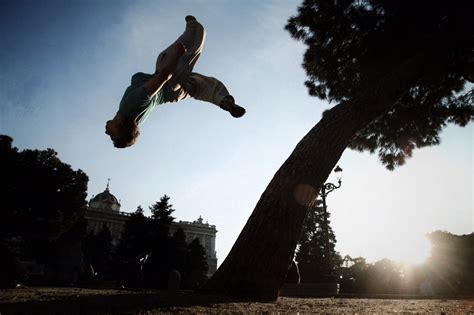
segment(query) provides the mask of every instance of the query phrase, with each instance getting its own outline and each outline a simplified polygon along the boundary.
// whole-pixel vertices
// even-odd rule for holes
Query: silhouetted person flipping
[[[186,28],[183,34],[171,45],[157,56],[155,74],[137,73],[131,77],[131,84],[126,90],[120,104],[119,109],[114,118],[106,122],[106,132],[111,138],[116,148],[124,148],[134,144],[139,134],[139,125],[144,122],[154,107],[160,104],[176,102],[189,97],[212,103],[229,112],[234,117],[242,117],[245,113],[245,109],[235,104],[233,96],[229,94],[225,86],[219,80],[196,73],[192,71],[201,53],[205,38],[205,31],[202,25],[192,16],[186,16]]]

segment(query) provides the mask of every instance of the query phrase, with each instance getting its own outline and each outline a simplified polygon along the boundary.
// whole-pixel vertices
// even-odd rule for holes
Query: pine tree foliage
[[[187,272],[186,276],[184,280],[185,287],[188,289],[196,289],[201,287],[207,281],[207,277],[208,267],[205,250],[196,237],[188,246],[187,259]]]
[[[160,200],[150,207],[150,210],[152,214],[151,218],[154,220],[162,221],[167,224],[171,223],[174,219],[171,215],[174,211],[172,204],[169,204],[170,197],[165,194],[165,195],[160,198]]]
[[[188,245],[186,242],[186,237],[183,229],[179,228],[174,234],[171,240],[172,241],[171,252],[170,254],[174,263],[173,265],[174,269],[178,271],[181,275],[181,279],[185,278],[188,272],[186,268],[187,264],[187,255]]]
[[[171,197],[164,195],[155,203],[149,207],[152,214],[150,217],[146,217],[141,206],[139,206],[126,222],[122,236],[116,252],[117,267],[125,284],[129,286],[165,289],[167,288],[169,275],[173,270],[177,270],[184,275],[187,272],[185,267],[187,256],[187,249],[186,238],[183,231],[179,230],[172,236],[169,235],[169,228],[174,219],[171,214],[175,211],[169,201]]]
[[[144,215],[142,207],[138,206],[137,210],[133,213],[130,216],[126,222],[116,252],[116,260],[131,263],[136,263],[139,256],[145,254],[150,251],[151,237],[149,226],[149,219]]]
[[[152,214],[151,218],[153,223],[153,227],[157,233],[158,233],[164,238],[168,236],[169,226],[175,219],[171,214],[175,211],[172,206],[169,202],[170,197],[165,194],[165,195],[160,198],[160,200],[153,205],[149,207]]]
[[[338,277],[339,269],[342,260],[339,254],[335,249],[336,239],[335,235],[330,225],[329,215],[331,214],[327,213],[327,223],[328,221],[327,234],[324,219],[324,210],[321,205],[321,201],[318,199],[316,204],[309,212],[304,222],[301,236],[298,242],[298,250],[296,256],[301,277],[301,282],[307,283],[314,282],[320,282],[331,281]],[[329,236],[329,249],[327,240]]]
[[[452,1],[364,0],[305,0],[298,10],[298,14],[290,18],[286,27],[293,37],[305,43],[307,47],[303,64],[308,76],[306,84],[311,95],[333,102],[350,100],[360,95],[373,93],[373,88],[379,80],[414,56],[424,56],[423,73],[410,88],[390,105],[392,109],[377,119],[355,137],[350,147],[360,151],[378,152],[379,158],[386,167],[391,170],[405,163],[406,158],[411,157],[413,149],[440,144],[439,132],[449,123],[464,126],[474,118],[474,101],[471,82],[474,82],[474,21],[472,17],[474,2],[467,0]]]

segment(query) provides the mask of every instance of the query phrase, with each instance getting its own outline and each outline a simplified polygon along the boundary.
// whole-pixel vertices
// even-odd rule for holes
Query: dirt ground
[[[145,292],[141,290],[102,289],[66,287],[20,287],[22,288],[10,289],[0,289],[0,303],[41,301],[50,301],[84,297],[105,296],[115,295],[138,294]]]
[[[205,307],[200,306],[163,308],[154,310],[144,314],[176,313],[185,314],[205,314],[214,313],[222,314],[245,313],[278,314],[290,313],[294,314],[335,313],[339,314],[390,313],[408,313],[453,314],[474,314],[474,302],[455,300],[397,300],[375,299],[355,299],[333,298],[289,298],[281,297],[274,303],[232,303],[216,304]]]
[[[101,289],[69,288],[21,288],[15,289],[0,290],[0,314],[85,314],[236,314],[254,313],[263,314],[300,314],[329,313],[352,314],[377,313],[404,313],[408,314],[419,313],[442,314],[474,314],[474,298],[468,299],[405,299],[353,298],[295,298],[281,297],[274,303],[262,303],[235,301],[218,299],[214,297],[185,292]]]

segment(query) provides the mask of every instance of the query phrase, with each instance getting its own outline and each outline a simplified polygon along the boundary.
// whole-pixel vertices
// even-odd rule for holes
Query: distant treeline
[[[460,236],[441,231],[436,231],[427,235],[431,245],[431,256],[421,265],[407,265],[384,259],[374,263],[367,263],[365,258],[361,257],[353,258],[349,256],[342,257],[335,249],[336,238],[330,225],[330,214],[325,212],[320,202],[316,203],[305,219],[302,234],[299,240],[295,258],[298,263],[301,283],[336,282],[340,284],[340,293],[373,294],[411,294],[434,295],[462,295],[474,293],[474,233]],[[289,275],[293,277],[290,281],[294,283],[294,271]]]
[[[472,295],[474,291],[474,233],[467,235],[454,235],[447,232],[437,231],[426,235],[431,243],[431,255],[423,264],[415,265],[407,265],[394,262],[385,258],[373,264],[367,263],[363,257],[353,258],[348,256],[344,257],[342,266],[339,268],[341,277],[341,293],[380,294],[409,294],[436,295]]]
[[[170,225],[174,219],[171,215],[174,210],[169,202],[169,197],[165,195],[151,207],[151,217],[146,217],[141,207],[127,219],[120,243],[114,248],[110,232],[105,225],[97,235],[85,232],[87,223],[84,217],[86,206],[88,176],[81,170],[74,171],[71,166],[60,161],[55,150],[19,150],[12,146],[12,137],[0,136],[0,180],[2,195],[0,214],[0,287],[10,287],[20,284],[49,285],[80,285],[93,286],[107,283],[111,286],[158,288],[175,288],[194,289],[202,285],[207,279],[208,268],[204,249],[197,239],[187,244],[183,230],[179,230],[173,235],[168,235]]]

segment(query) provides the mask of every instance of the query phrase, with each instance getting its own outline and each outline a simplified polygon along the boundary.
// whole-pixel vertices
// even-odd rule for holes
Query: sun
[[[425,262],[430,255],[431,247],[430,243],[426,237],[421,237],[423,238],[409,240],[411,242],[400,244],[398,249],[397,247],[398,256],[396,260],[406,264],[421,264]]]

